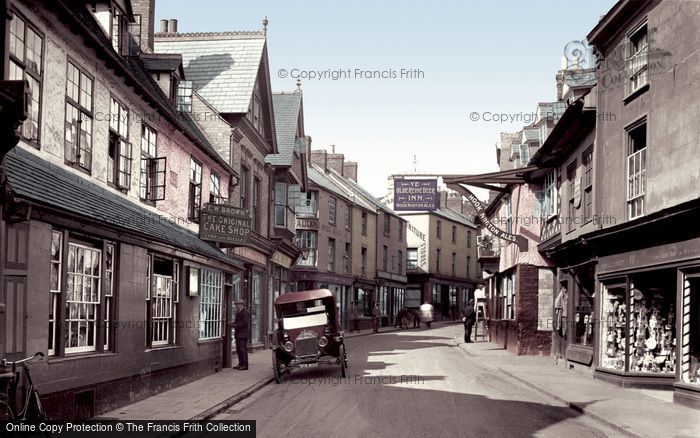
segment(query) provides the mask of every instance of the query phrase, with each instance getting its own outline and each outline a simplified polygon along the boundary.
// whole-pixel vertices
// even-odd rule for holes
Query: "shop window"
[[[90,172],[92,161],[92,133],[93,111],[93,78],[69,60],[67,70],[64,146],[64,159],[67,164],[78,167]]]
[[[9,80],[25,80],[29,83],[30,97],[28,104],[27,119],[23,123],[19,131],[22,137],[38,145],[39,140],[42,84],[43,50],[43,36],[36,29],[17,13],[13,11],[13,18],[8,22],[9,40]]]
[[[623,371],[625,367],[625,345],[627,336],[626,325],[627,314],[626,295],[626,285],[608,285],[602,284],[601,288],[603,312],[602,317],[602,329],[603,347],[601,351],[601,367]]]
[[[200,297],[199,340],[215,339],[222,336],[222,322],[223,318],[222,311],[223,296],[222,279],[222,273],[217,270],[203,268],[201,272],[201,293]]]
[[[73,353],[97,351],[97,339],[99,307],[101,302],[102,272],[101,266],[102,260],[102,251],[97,248],[81,244],[70,242],[68,249],[65,325],[65,353]]]
[[[683,382],[700,385],[700,273],[695,273],[692,275],[687,275],[684,282],[683,297],[683,304],[684,314],[688,316],[683,319],[682,332],[682,364],[681,377]]]
[[[675,298],[675,271],[667,270],[635,275],[629,278],[629,294],[625,286],[603,286],[603,342],[602,367],[631,372],[674,374],[676,365],[675,348],[676,343],[674,302]],[[625,357],[629,367],[625,370]],[[626,333],[626,319],[629,329]]]
[[[516,291],[515,282],[515,271],[514,271],[504,275],[502,282],[502,290],[501,299],[502,319],[515,319],[515,289]]]
[[[147,319],[149,334],[149,346],[153,347],[172,344],[176,344],[176,323],[178,296],[180,280],[180,273],[179,262],[150,255],[148,307]]]
[[[575,289],[573,314],[574,334],[573,342],[585,346],[593,347],[594,325],[594,273],[592,267],[585,267],[577,276],[577,280]]]

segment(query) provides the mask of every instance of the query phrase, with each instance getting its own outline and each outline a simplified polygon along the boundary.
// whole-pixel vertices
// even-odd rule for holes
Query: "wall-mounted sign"
[[[268,260],[266,255],[260,252],[250,248],[246,247],[236,247],[233,251],[236,255],[257,263],[262,265],[266,265]]]
[[[247,243],[252,227],[252,219],[248,210],[221,204],[210,204],[208,203],[203,205],[200,214],[200,230],[199,234],[201,239],[211,241],[218,242],[226,246],[242,245]]]
[[[405,178],[401,179],[394,179],[394,211],[433,211],[438,209],[438,200],[437,179],[410,179]]]
[[[296,228],[301,229],[318,229],[319,227],[319,220],[316,218],[298,218],[300,219],[296,219]]]

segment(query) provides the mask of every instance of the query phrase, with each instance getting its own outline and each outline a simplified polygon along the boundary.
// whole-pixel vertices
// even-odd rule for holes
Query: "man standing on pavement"
[[[381,312],[379,306],[375,303],[372,313],[373,332],[378,334],[381,318]]]
[[[250,314],[245,307],[245,302],[239,299],[235,301],[237,310],[234,322],[236,350],[238,358],[238,365],[233,368],[241,370],[248,370],[248,357],[247,348],[250,326]]]
[[[463,312],[463,321],[465,330],[464,341],[466,343],[471,343],[471,336],[472,328],[476,321],[476,313],[474,307],[474,299],[469,299],[468,303]]]

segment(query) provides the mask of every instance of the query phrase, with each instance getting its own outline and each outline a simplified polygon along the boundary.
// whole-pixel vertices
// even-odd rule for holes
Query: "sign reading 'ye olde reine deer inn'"
[[[224,246],[242,245],[247,243],[252,227],[252,220],[248,210],[226,205],[212,204],[203,204],[200,215],[200,239],[205,240],[212,241],[224,244]]]
[[[438,204],[437,179],[394,179],[394,211],[433,211],[438,209]]]

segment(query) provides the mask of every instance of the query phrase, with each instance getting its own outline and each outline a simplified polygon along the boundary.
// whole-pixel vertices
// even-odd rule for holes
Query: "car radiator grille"
[[[297,339],[295,343],[296,352],[297,356],[303,357],[304,356],[314,356],[318,353],[317,340],[317,336],[314,336],[301,339]]]

